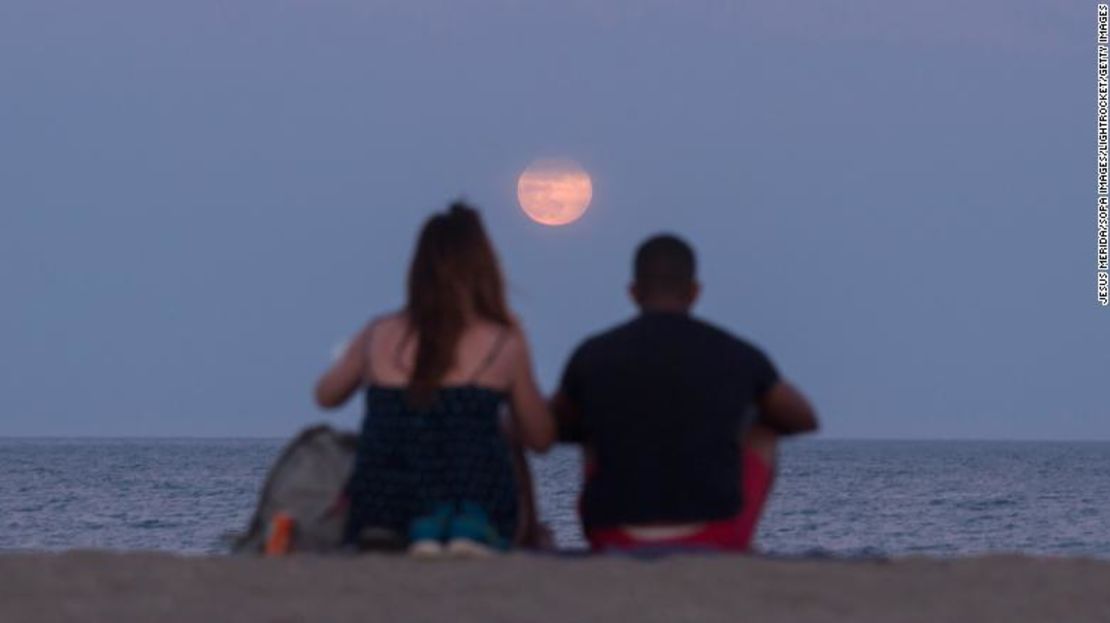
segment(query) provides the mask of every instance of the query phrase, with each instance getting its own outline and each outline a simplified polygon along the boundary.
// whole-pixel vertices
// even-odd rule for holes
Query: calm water
[[[943,555],[1004,551],[1110,557],[1110,443],[815,441],[796,442],[785,447],[775,493],[758,535],[761,548],[772,553],[846,555],[926,554]],[[193,553],[226,551],[226,536],[245,527],[266,470],[283,444],[278,440],[0,440],[0,550],[89,547],[158,549]],[[579,470],[577,451],[562,447],[534,463],[542,513],[564,547],[582,546],[574,511]]]

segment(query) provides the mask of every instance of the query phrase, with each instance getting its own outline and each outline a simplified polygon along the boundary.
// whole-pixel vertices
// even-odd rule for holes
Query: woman
[[[354,339],[341,359],[317,382],[316,400],[324,408],[340,407],[359,387],[365,387],[366,407],[354,471],[347,489],[350,503],[346,536],[353,543],[383,531],[406,536],[414,553],[437,553],[444,543],[462,553],[525,543],[534,538],[530,479],[517,442],[536,451],[545,451],[555,440],[555,426],[534,379],[527,340],[506,304],[502,273],[476,210],[457,202],[445,213],[434,215],[424,224],[409,271],[406,307],[370,322]]]

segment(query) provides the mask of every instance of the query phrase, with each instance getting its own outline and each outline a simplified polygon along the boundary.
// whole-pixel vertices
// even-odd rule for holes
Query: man
[[[672,235],[660,235],[643,242],[636,254],[630,294],[642,313],[634,319],[587,340],[574,351],[552,403],[562,440],[585,445],[585,484],[579,506],[587,539],[595,550],[633,550],[647,548],[701,548],[747,552],[772,481],[777,437],[816,430],[816,416],[806,399],[781,377],[769,359],[758,348],[689,314],[699,295],[694,253],[687,243]]]

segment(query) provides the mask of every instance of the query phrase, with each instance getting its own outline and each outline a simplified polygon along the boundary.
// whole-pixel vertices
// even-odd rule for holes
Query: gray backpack
[[[344,488],[353,468],[357,442],[357,434],[337,431],[326,425],[318,425],[304,430],[286,446],[269,472],[261,492],[257,507],[245,534],[234,543],[233,550],[238,553],[262,553],[272,521],[280,513],[287,513],[295,522],[293,545],[295,551],[325,552],[337,550],[341,545],[346,517],[346,507],[341,503]]]

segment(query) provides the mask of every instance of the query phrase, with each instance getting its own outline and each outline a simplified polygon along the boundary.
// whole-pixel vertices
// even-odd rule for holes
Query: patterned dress
[[[473,384],[439,388],[434,404],[424,409],[416,409],[407,404],[405,388],[371,385],[366,390],[366,407],[353,474],[347,488],[350,504],[346,538],[352,543],[364,527],[386,528],[407,536],[409,523],[444,502],[472,501],[478,503],[489,515],[501,537],[512,540],[516,533],[518,510],[517,486],[509,447],[500,430],[499,413],[507,398],[506,393]]]

